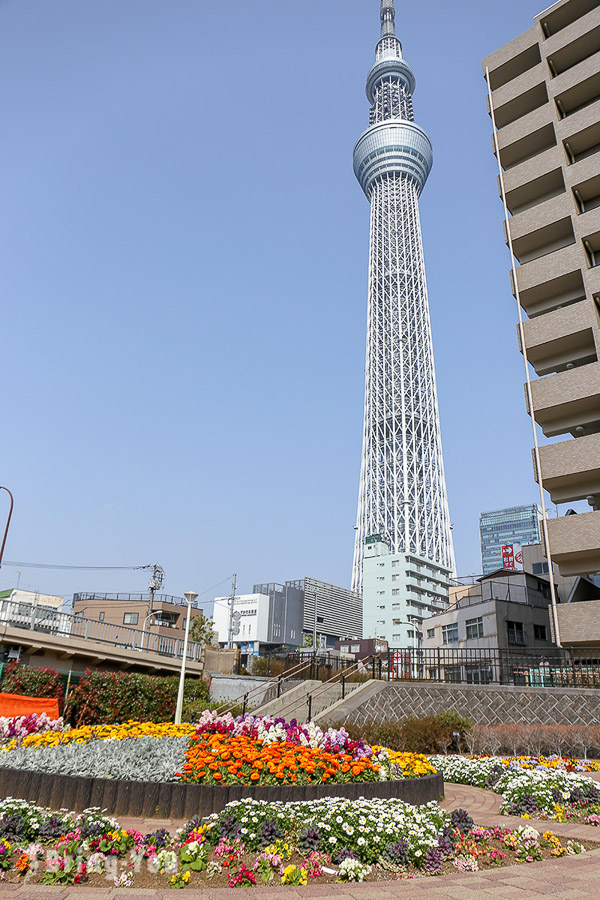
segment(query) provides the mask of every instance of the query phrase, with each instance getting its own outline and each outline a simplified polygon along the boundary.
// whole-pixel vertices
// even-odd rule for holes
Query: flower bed
[[[198,726],[128,722],[121,725],[87,727],[25,734],[8,742],[6,763],[9,768],[95,777],[165,782],[180,780],[185,783],[253,785],[346,783],[423,777],[434,773],[435,769],[424,756],[391,751],[352,740],[344,729],[324,731],[313,723],[301,724],[295,721],[247,716],[236,718],[205,712]]]
[[[52,719],[45,713],[40,714],[32,713],[32,714],[14,717],[0,717],[0,747],[11,747],[21,742],[28,737],[49,732],[53,733],[62,732],[64,727],[62,718]]]
[[[203,823],[195,818],[173,836],[162,830],[146,834],[120,827],[119,822],[101,815],[98,810],[89,810],[81,816],[45,809],[10,798],[0,803],[0,880],[11,883],[81,885],[92,888],[125,887],[148,889],[220,886],[241,887],[355,881],[386,881],[392,878],[411,878],[521,863],[581,853],[595,844],[570,841],[564,844],[551,832],[541,834],[530,826],[512,830],[499,826],[490,829],[478,828],[463,809],[450,815],[433,803],[419,808],[395,801],[362,801],[353,804],[338,798],[317,803],[265,804],[250,800],[230,805],[226,810]]]
[[[28,735],[9,742],[0,767],[0,790],[20,791],[24,797],[52,804],[62,796],[77,809],[102,803],[119,815],[155,815],[180,817],[199,810],[204,815],[219,810],[251,788],[254,795],[268,802],[297,799],[316,799],[339,791],[344,796],[394,797],[418,804],[442,798],[443,780],[423,755],[396,752],[351,740],[344,728],[324,731],[312,723],[248,716],[236,718],[206,712],[197,726],[130,722],[113,726],[97,726]],[[133,787],[132,782],[144,782],[144,788]]]
[[[563,821],[584,819],[586,815],[597,813],[600,800],[600,785],[582,773],[598,768],[596,764],[562,758],[538,759],[529,757],[507,758],[494,757],[468,758],[459,756],[431,757],[432,764],[443,773],[445,781],[491,789],[503,796],[501,812],[505,814]]]

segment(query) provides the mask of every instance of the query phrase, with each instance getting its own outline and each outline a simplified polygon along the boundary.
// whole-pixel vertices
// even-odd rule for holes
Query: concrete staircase
[[[264,704],[253,711],[253,715],[266,715],[275,716],[282,715],[288,720],[295,718],[302,722],[308,718],[308,696],[312,696],[312,702],[311,715],[313,720],[321,719],[324,714],[328,714],[331,709],[339,704],[342,698],[342,682],[336,682],[324,688],[321,681],[307,680],[277,699]],[[347,698],[355,691],[365,685],[351,682],[345,684],[345,697]]]

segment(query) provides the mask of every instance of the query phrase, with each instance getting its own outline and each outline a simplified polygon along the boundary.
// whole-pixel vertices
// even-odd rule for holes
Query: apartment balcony
[[[532,317],[562,305],[584,299],[585,291],[581,269],[585,262],[585,253],[582,246],[571,244],[544,257],[532,260],[520,265],[516,272],[521,304],[528,316]]]
[[[489,75],[491,88],[495,92],[508,83],[518,78],[524,73],[535,67],[540,63],[541,57],[538,41],[539,33],[536,28],[532,28],[527,32],[520,36],[514,41],[497,51],[483,63],[484,73],[487,64],[490,69]]]
[[[570,213],[573,208],[572,198],[565,194],[562,195],[521,213],[510,221],[510,230],[514,255],[521,265],[551,254],[575,243],[575,236]]]
[[[596,127],[600,119],[600,98],[565,118],[556,121],[556,136],[559,141],[572,146],[572,152],[576,159],[578,155],[588,152],[597,143],[595,139]]]
[[[566,88],[555,95],[556,105],[562,118],[566,118],[597,102],[600,98],[600,73],[598,69],[600,65],[600,53],[596,55],[565,74],[556,80],[555,89]],[[580,81],[583,70],[588,75]]]
[[[546,37],[544,44],[544,51],[548,54],[567,43],[571,41],[581,33],[579,23],[585,22],[585,30],[591,26],[595,20],[587,18],[592,16],[597,6],[597,0],[571,0],[572,2],[553,5],[536,17]]]
[[[559,43],[569,38],[564,36],[569,34],[571,29],[579,19],[593,11],[597,5],[597,0],[572,0],[568,3],[554,4],[538,16],[536,18],[542,28],[545,35],[550,41],[555,34]]]
[[[553,73],[558,76],[574,67],[600,50],[600,9],[596,7],[588,13],[572,22],[569,26],[550,37],[544,43],[544,52]]]
[[[529,108],[532,101],[531,97],[527,100],[527,95],[532,91],[538,90],[539,96],[545,103],[547,99],[547,91],[539,92],[540,85],[544,84],[547,71],[546,64],[540,61],[535,65],[529,68],[497,89],[493,89],[492,99],[496,113],[497,127],[503,127],[503,111],[511,108],[518,113],[522,104]],[[539,103],[527,110],[528,111],[542,104]],[[488,95],[488,113],[490,111]]]
[[[504,176],[504,182],[507,206],[513,216],[517,215],[555,197],[565,194],[566,188],[562,169],[557,163],[558,152],[556,146],[542,153],[532,161],[531,159],[510,171],[507,175],[516,173],[517,177],[510,179]],[[501,197],[501,190],[499,181],[499,192]]]
[[[575,436],[600,432],[600,362],[596,362],[548,376],[531,384],[535,419],[547,437],[554,436],[570,432]]]
[[[540,447],[540,462],[544,487],[550,494],[553,503],[568,503],[584,499],[590,496],[600,495],[600,432],[582,437]],[[537,482],[538,476],[535,467],[535,455],[534,457],[534,474]]]
[[[577,207],[572,196],[563,191],[559,194],[523,211],[515,213],[510,220],[510,232],[514,244],[521,238],[531,235],[550,225],[557,225],[565,220],[569,220],[571,216],[576,213]],[[572,228],[565,222],[565,231],[569,232],[571,243],[574,239]],[[538,244],[551,243],[548,241],[538,240]]]
[[[564,173],[568,184],[573,184],[584,178],[578,173],[582,171],[589,172],[587,167],[591,167],[588,177],[598,170],[598,159],[597,155],[600,150],[600,102],[587,109],[587,111],[596,109],[598,116],[586,124],[576,130],[572,128],[568,131],[563,127],[566,120],[561,121],[557,130],[561,133],[561,138],[569,163]]]
[[[596,647],[600,645],[600,600],[589,601],[564,604],[558,604],[557,609],[558,624],[561,644],[565,647]]]
[[[511,124],[500,129],[498,135],[501,163],[504,169],[508,169],[537,154],[557,144],[554,123],[557,115],[551,104],[545,104],[526,117],[517,120]]]
[[[548,520],[549,540],[552,557],[558,565],[563,576],[580,575],[600,572],[600,511],[592,511],[585,513]]]
[[[576,303],[524,322],[524,333],[528,359],[533,366],[537,375],[541,376],[569,369],[597,361],[597,352],[594,337],[594,315],[590,303]]]

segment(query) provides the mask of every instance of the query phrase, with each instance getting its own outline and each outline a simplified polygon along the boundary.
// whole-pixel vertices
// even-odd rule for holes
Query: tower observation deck
[[[402,45],[395,33],[394,0],[381,0],[381,36],[376,49],[376,61],[368,74],[366,90],[371,107],[369,128],[361,135],[354,149],[354,172],[371,206],[364,430],[352,584],[354,590],[361,591],[364,541],[377,533],[386,539],[392,553],[413,554],[453,571],[454,557],[443,464],[431,329],[418,201],[433,164],[432,143],[424,130],[414,122],[412,96],[416,85],[413,71],[402,57]]]

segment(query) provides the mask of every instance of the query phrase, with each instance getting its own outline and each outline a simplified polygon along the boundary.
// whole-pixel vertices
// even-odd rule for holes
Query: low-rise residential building
[[[87,592],[73,594],[73,613],[78,616],[114,625],[126,626],[133,629],[166,636],[170,638],[184,638],[188,609],[187,601],[183,598],[157,593],[153,595],[149,592],[141,593],[127,593],[108,594]],[[192,619],[202,615],[202,608],[196,603],[192,603]]]
[[[550,584],[548,579],[522,572],[500,570],[489,575],[483,576],[449,609],[423,621],[423,650],[448,649],[489,650],[549,650],[553,645],[550,623]]]
[[[391,554],[388,543],[382,535],[374,535],[365,540],[363,567],[363,637],[386,640],[391,647],[409,647],[420,640],[419,625],[428,617],[447,608],[450,571],[414,554]]]
[[[40,592],[23,590],[17,588],[0,591],[0,600],[5,600],[14,603],[23,603],[30,604],[34,607],[48,607],[59,611],[63,610],[64,600],[63,596],[51,595]]]

